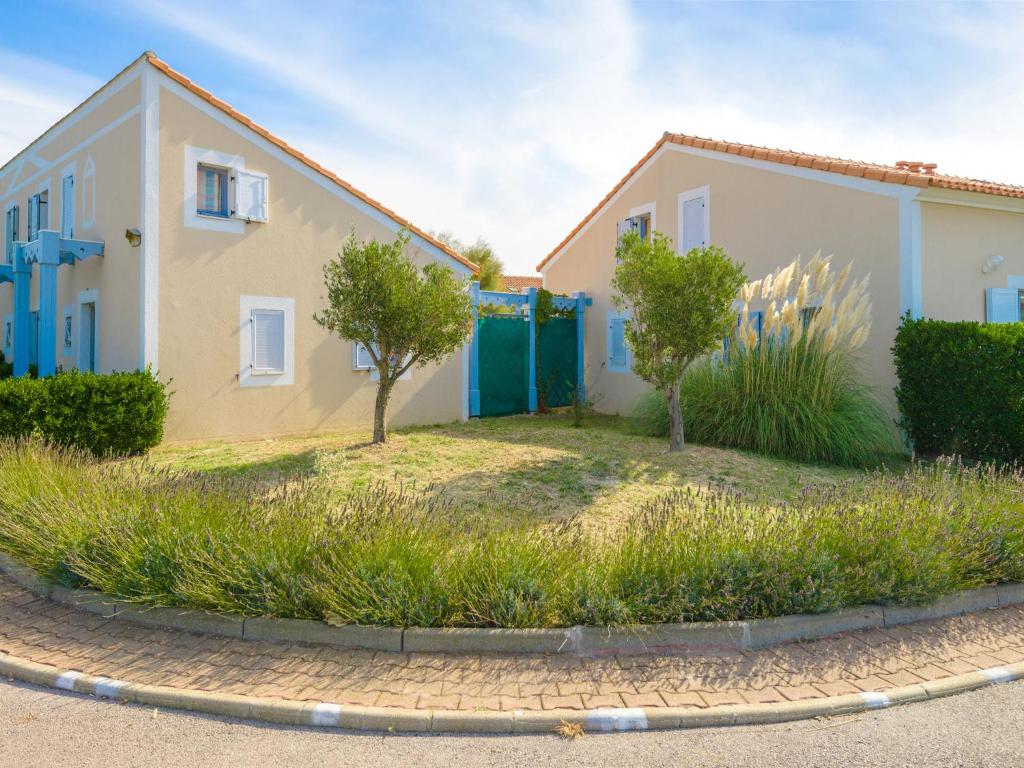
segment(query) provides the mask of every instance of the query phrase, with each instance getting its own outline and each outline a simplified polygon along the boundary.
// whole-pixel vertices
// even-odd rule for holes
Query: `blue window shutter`
[[[749,314],[750,322],[756,333],[759,341],[762,336],[763,318],[764,314],[763,311],[751,311]]]
[[[626,342],[625,329],[627,318],[610,312],[607,327],[607,366],[609,371],[618,372],[628,372],[631,368],[631,363],[628,346]]]
[[[988,288],[986,292],[986,321],[990,323],[1003,323],[1020,322],[1021,316],[1020,295],[1016,289],[1004,288]]]

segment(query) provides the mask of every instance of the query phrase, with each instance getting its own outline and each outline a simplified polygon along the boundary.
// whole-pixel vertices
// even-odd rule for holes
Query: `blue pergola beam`
[[[39,322],[38,373],[39,377],[55,375],[56,371],[57,307],[58,269],[61,264],[70,264],[104,254],[104,243],[100,242],[62,238],[56,230],[41,230],[36,240],[16,244],[14,263],[11,268],[14,291],[14,376],[27,375],[29,364],[28,355],[32,330],[29,304],[32,264],[39,265]]]

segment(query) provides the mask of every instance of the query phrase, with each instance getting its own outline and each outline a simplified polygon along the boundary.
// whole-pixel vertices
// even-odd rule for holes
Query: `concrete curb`
[[[140,684],[53,667],[0,653],[0,675],[27,683],[116,701],[287,725],[387,732],[502,734],[551,733],[564,722],[581,724],[587,732],[617,732],[767,724],[859,713],[942,697],[1024,678],[1024,662],[894,689],[775,704],[728,705],[705,708],[665,707],[493,711],[426,710],[345,705],[323,702],[297,701],[244,696]]]
[[[766,648],[790,642],[819,639],[844,632],[886,627],[1024,604],[1024,583],[1003,584],[958,592],[922,606],[856,606],[828,614],[787,616],[758,620],[651,625],[618,628],[581,626],[549,629],[453,629],[379,627],[330,624],[322,621],[238,616],[167,607],[151,607],[121,602],[93,590],[70,589],[50,584],[27,567],[0,553],[0,572],[36,595],[108,618],[127,621],[150,627],[219,635],[233,638],[281,642],[295,642],[391,652],[467,653],[538,653],[589,656],[677,652],[695,649],[749,650]]]

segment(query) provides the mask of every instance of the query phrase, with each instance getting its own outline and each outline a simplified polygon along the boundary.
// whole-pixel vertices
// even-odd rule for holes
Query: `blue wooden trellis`
[[[529,368],[528,393],[528,412],[535,413],[538,405],[536,358],[536,324],[535,319],[538,290],[532,287],[520,294],[481,290],[478,281],[471,284],[471,295],[473,319],[473,331],[470,354],[471,363],[470,384],[470,416],[481,416],[479,314],[480,306],[505,306],[525,315],[529,324],[528,360]],[[585,309],[593,303],[583,292],[576,292],[571,297],[553,296],[553,303],[556,309],[575,312],[576,323],[577,365],[576,383],[579,399],[585,399],[584,369],[584,321]]]
[[[52,230],[41,230],[31,242],[15,242],[11,262],[0,266],[0,283],[13,282],[14,301],[13,316],[13,376],[21,376],[29,373],[29,354],[32,347],[33,321],[30,306],[30,286],[34,263],[38,265],[39,287],[38,376],[49,376],[56,373],[57,312],[57,271],[61,264],[73,265],[77,262],[104,254],[104,243],[66,238],[61,237],[59,232]]]

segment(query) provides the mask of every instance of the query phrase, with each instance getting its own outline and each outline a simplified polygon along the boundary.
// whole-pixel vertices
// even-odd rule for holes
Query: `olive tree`
[[[447,266],[432,262],[419,269],[406,252],[410,237],[404,231],[392,242],[358,241],[353,233],[344,243],[341,254],[323,267],[327,293],[325,309],[313,316],[317,323],[343,339],[363,344],[379,374],[374,420],[373,443],[385,443],[387,438],[387,406],[396,381],[410,369],[445,360],[465,343],[471,328],[472,311],[466,283]]]
[[[647,240],[634,231],[621,236],[616,249],[617,264],[612,284],[616,292],[612,299],[619,309],[628,312],[625,336],[632,351],[634,371],[666,396],[670,419],[670,451],[680,451],[685,440],[679,397],[682,375],[694,360],[714,350],[732,330],[737,318],[733,303],[745,278],[742,266],[735,263],[718,247],[696,248],[685,254],[676,253],[669,238],[657,231]]]

